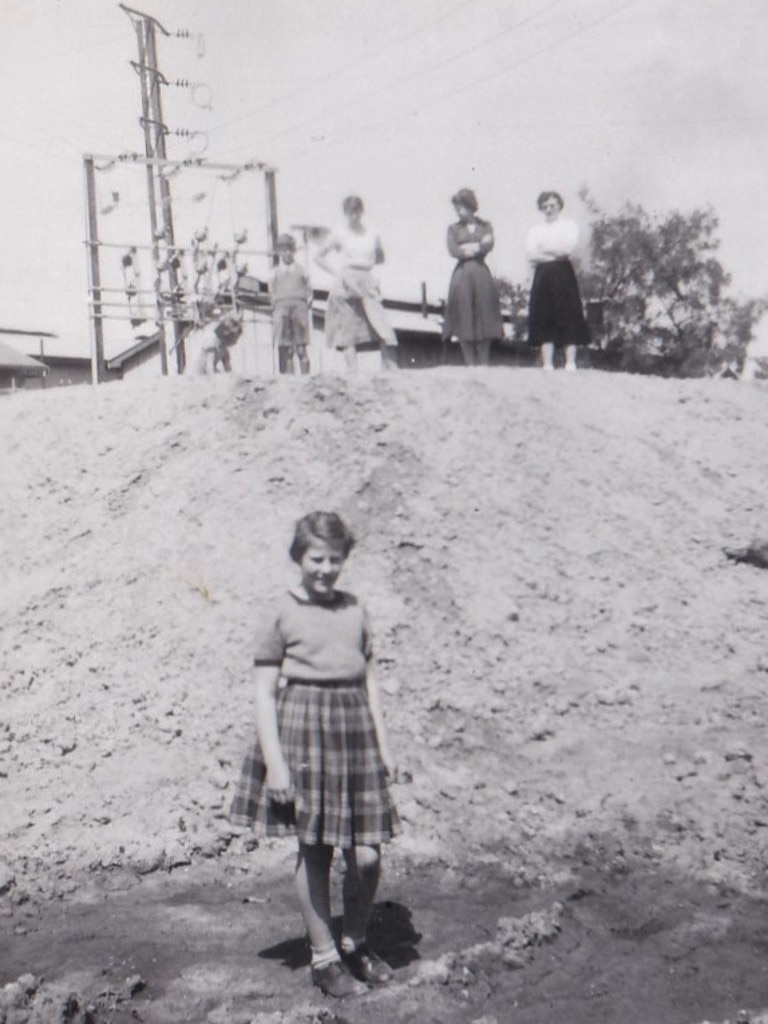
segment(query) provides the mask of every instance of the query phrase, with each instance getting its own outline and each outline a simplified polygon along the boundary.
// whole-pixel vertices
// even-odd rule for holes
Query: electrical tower
[[[185,129],[170,130],[163,119],[162,88],[172,86],[190,89],[194,103],[195,90],[209,90],[205,83],[166,79],[158,65],[157,36],[172,36],[155,17],[120,3],[135,29],[139,60],[130,62],[139,77],[141,89],[141,124],[144,141],[144,154],[126,153],[115,156],[84,155],[86,203],[86,238],[93,345],[92,368],[93,384],[106,379],[107,370],[104,347],[104,322],[109,319],[130,319],[135,323],[134,316],[109,313],[109,307],[125,307],[125,303],[110,301],[109,293],[120,291],[105,281],[101,261],[103,251],[116,248],[124,250],[123,268],[144,250],[145,258],[151,252],[153,288],[139,290],[153,297],[162,375],[168,374],[168,347],[165,327],[169,320],[174,327],[171,353],[175,353],[177,372],[182,373],[186,365],[185,337],[190,325],[190,309],[196,319],[200,309],[186,282],[183,263],[196,248],[209,262],[221,257],[221,249],[204,247],[196,238],[189,247],[176,244],[170,177],[181,171],[207,174],[222,182],[231,182],[246,171],[263,174],[266,202],[267,250],[243,250],[238,232],[233,233],[242,255],[266,256],[271,266],[277,263],[277,206],[275,169],[254,160],[238,165],[209,163],[199,154],[181,160],[168,158],[165,138],[170,134],[190,139],[206,134]],[[113,192],[114,204],[99,211],[97,172],[134,165],[144,166],[151,244],[112,242],[99,237],[99,215],[115,209],[120,194]],[[253,284],[253,279],[235,277],[229,301],[241,305],[248,300],[238,292],[238,282]],[[134,291],[128,294],[128,308],[138,291],[134,282]],[[174,32],[177,37],[190,38],[188,30]],[[202,48],[202,36],[198,41],[199,53]]]

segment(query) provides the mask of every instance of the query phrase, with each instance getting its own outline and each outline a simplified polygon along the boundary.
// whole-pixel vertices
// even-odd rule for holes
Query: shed
[[[46,366],[38,360],[15,349],[0,339],[0,389],[14,389],[18,387],[23,387],[26,380],[44,377],[48,371]]]

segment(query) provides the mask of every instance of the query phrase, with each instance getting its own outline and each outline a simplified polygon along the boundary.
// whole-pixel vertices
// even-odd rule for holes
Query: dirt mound
[[[756,886],[762,874],[768,811],[768,756],[763,738],[768,662],[764,645],[768,576],[757,567],[731,564],[723,552],[761,535],[766,473],[766,389],[734,382],[672,382],[614,375],[444,370],[370,378],[289,380],[181,379],[14,396],[0,404],[0,543],[4,578],[0,773],[4,826],[0,888],[71,887],[81,871],[127,866],[141,874],[242,848],[225,817],[230,788],[253,721],[249,637],[263,597],[293,577],[286,551],[294,518],[315,507],[334,507],[350,520],[360,539],[343,581],[371,607],[393,741],[414,781],[396,792],[407,832],[396,846],[404,856],[441,860],[450,875],[469,860],[502,860],[512,881],[554,880],[577,862],[623,872],[638,860],[671,864],[706,878]]]

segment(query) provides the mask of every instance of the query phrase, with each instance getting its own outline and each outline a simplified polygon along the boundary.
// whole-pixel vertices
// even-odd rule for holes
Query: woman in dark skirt
[[[466,365],[489,365],[492,341],[502,339],[503,328],[498,291],[484,259],[494,246],[493,230],[490,223],[477,217],[478,202],[474,192],[468,189],[462,189],[451,198],[459,221],[448,228],[447,245],[450,254],[458,260],[450,281],[443,332],[443,341],[458,339]]]
[[[558,192],[549,191],[539,194],[537,205],[544,215],[544,222],[537,225],[529,231],[526,242],[527,255],[535,268],[529,303],[529,342],[542,348],[542,367],[546,370],[554,369],[554,348],[565,349],[565,370],[576,371],[576,347],[589,344],[589,336],[576,277],[569,258],[578,243],[578,227],[574,221],[561,215],[565,203]]]

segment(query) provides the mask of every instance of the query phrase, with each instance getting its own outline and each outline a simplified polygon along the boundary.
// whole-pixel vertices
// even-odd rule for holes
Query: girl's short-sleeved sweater
[[[279,665],[285,677],[307,681],[356,680],[365,677],[367,664],[372,655],[370,629],[366,610],[354,595],[339,590],[330,604],[318,603],[289,590],[278,597],[257,631],[254,658],[254,665]]]

